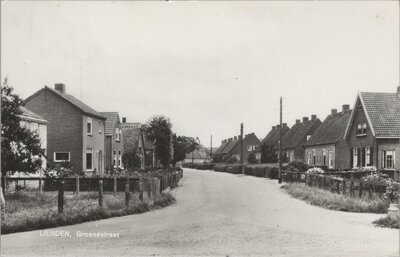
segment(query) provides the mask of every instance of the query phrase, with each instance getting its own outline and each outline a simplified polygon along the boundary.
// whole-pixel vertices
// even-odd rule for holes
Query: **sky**
[[[292,126],[297,119],[315,114],[322,120],[335,108],[340,110],[343,104],[350,104],[352,109],[358,91],[395,92],[399,82],[399,1],[308,1],[268,1],[236,2],[222,1],[190,2],[68,1],[1,1],[1,79],[8,78],[9,83],[22,98],[26,98],[46,85],[53,88],[55,83],[65,83],[67,92],[80,99],[98,111],[116,111],[129,122],[145,122],[155,114],[169,117],[177,134],[199,138],[203,145],[209,146],[212,133],[214,147],[219,146],[223,139],[240,134],[240,123],[244,123],[244,134],[253,132],[262,139],[279,120],[279,98],[283,96],[283,121]]]

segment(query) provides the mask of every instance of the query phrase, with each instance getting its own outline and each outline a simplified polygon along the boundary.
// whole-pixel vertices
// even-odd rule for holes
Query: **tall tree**
[[[261,149],[261,163],[274,163],[278,162],[278,156],[273,149],[272,146],[266,145],[267,144],[262,144]]]
[[[152,141],[154,145],[156,158],[160,161],[161,165],[165,168],[169,166],[172,158],[172,148],[171,150],[172,142],[172,124],[168,118],[162,115],[160,116],[156,116],[147,121],[144,130],[148,139]]]
[[[33,173],[37,171],[42,166],[42,158],[44,154],[43,150],[41,148],[39,136],[36,132],[32,132],[28,129],[20,126],[20,120],[19,116],[21,113],[20,106],[22,105],[22,101],[18,95],[13,92],[13,88],[8,85],[7,79],[5,79],[1,88],[1,161],[2,176],[5,176],[7,172],[23,171]]]
[[[199,144],[194,138],[190,137],[182,136],[178,136],[174,133],[172,137],[173,138],[173,142],[174,154],[171,163],[175,166],[176,163],[185,159],[186,155],[187,154],[199,149]]]

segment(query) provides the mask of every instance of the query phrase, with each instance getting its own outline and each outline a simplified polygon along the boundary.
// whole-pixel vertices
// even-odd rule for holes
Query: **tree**
[[[22,105],[22,101],[18,95],[13,93],[13,88],[8,85],[7,79],[5,79],[1,90],[1,122],[2,126],[1,131],[1,162],[2,176],[5,176],[9,172],[23,171],[33,173],[37,171],[42,166],[42,157],[44,156],[44,152],[41,148],[39,136],[36,132],[32,132],[26,128],[20,126],[20,119],[18,115],[22,113],[19,107]]]
[[[171,150],[172,142],[172,125],[170,121],[167,117],[160,115],[162,116],[157,116],[153,117],[149,120],[147,122],[144,128],[145,133],[147,138],[153,142],[155,155],[156,157],[164,168],[168,167],[171,161],[171,157],[172,149]]]
[[[261,149],[261,163],[277,163],[278,161],[278,157],[274,150],[273,150],[272,146],[264,144],[262,144]]]
[[[132,148],[129,150],[124,152],[123,156],[122,157],[125,169],[132,170],[139,169],[141,165],[141,159]]]
[[[257,155],[253,152],[252,152],[248,155],[248,159],[247,160],[249,164],[254,164],[258,163],[256,156]]]
[[[174,133],[172,136],[173,147],[174,149],[174,154],[171,163],[175,166],[176,163],[185,159],[186,155],[186,154],[191,153],[198,149],[199,149],[199,145],[197,141],[194,138],[190,137],[182,136],[178,136]]]

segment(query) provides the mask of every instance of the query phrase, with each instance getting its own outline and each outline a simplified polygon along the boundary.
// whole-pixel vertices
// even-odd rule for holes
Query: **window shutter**
[[[358,168],[361,164],[360,148],[356,148],[357,154],[357,166]]]
[[[350,155],[350,168],[354,167],[353,166],[353,158],[354,148],[351,148]]]
[[[368,165],[371,166],[373,165],[374,161],[373,162],[374,157],[373,159],[374,156],[373,151],[373,147],[369,147],[370,151],[369,149],[370,153],[370,159]]]

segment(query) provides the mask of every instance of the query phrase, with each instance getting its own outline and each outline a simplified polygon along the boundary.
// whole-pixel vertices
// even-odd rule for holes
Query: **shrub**
[[[391,180],[388,182],[388,186],[386,187],[386,191],[383,197],[391,203],[398,203],[399,201],[399,196],[400,184]]]
[[[306,171],[307,174],[323,174],[326,172],[322,169],[317,167],[313,167],[315,168],[311,168]]]
[[[227,161],[228,163],[233,164],[238,162],[238,160],[235,156],[231,156]]]
[[[257,155],[253,152],[251,152],[248,156],[247,160],[249,164],[254,164],[258,163],[256,156]]]
[[[392,219],[388,216],[384,217],[374,221],[373,224],[378,225],[376,226],[383,227],[399,229],[400,225],[400,220],[396,220]]]
[[[308,165],[303,162],[299,160],[296,160],[289,163],[289,169],[291,170],[295,170],[301,172],[306,172],[304,171],[308,170]]]

